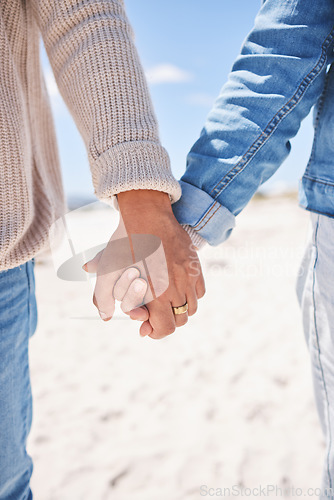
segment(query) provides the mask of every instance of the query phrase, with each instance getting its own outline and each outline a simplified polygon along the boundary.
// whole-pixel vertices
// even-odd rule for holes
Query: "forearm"
[[[132,189],[151,189],[168,193],[173,201],[179,198],[181,192],[178,184],[172,175],[168,154],[160,143],[157,124],[144,73],[133,40],[132,31],[121,0],[115,0],[111,2],[87,0],[79,3],[74,0],[29,0],[33,2],[35,14],[59,89],[76,123],[86,145],[95,191],[99,198],[108,201],[116,193]]]
[[[290,148],[290,139],[297,133],[301,123],[322,92],[326,70],[327,54],[331,46],[333,34],[334,8],[331,1],[327,0],[315,9],[310,9],[310,3],[300,0],[287,3],[272,0],[266,0],[256,20],[254,28],[247,38],[228,80],[208,117],[199,139],[188,154],[187,169],[181,180],[182,188],[189,200],[182,199],[173,208],[179,222],[190,224],[212,244],[220,243],[228,236],[233,225],[233,217],[243,209],[260,185],[274,173],[288,155]],[[194,217],[185,207],[198,204],[196,198],[203,200],[203,210]],[[213,221],[220,212],[222,206],[231,216],[224,228],[225,213],[222,224]]]

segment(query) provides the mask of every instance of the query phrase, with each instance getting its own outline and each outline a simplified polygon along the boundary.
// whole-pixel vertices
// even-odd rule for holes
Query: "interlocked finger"
[[[130,285],[134,280],[140,276],[140,270],[135,267],[131,267],[127,269],[122,273],[122,274],[115,284],[113,292],[114,298],[119,301],[122,301],[125,295],[128,290]]]
[[[143,303],[144,299],[147,289],[147,284],[145,280],[141,278],[137,278],[130,284],[122,300],[121,306],[122,312],[129,312],[133,309],[137,308]]]

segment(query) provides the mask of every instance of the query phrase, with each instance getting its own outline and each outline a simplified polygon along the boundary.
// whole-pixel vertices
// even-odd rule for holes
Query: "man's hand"
[[[122,309],[130,314],[130,318],[144,321],[139,330],[141,335],[159,339],[174,332],[176,327],[184,325],[190,316],[197,311],[197,300],[205,294],[205,286],[200,264],[196,252],[188,235],[178,223],[173,214],[169,198],[166,193],[149,190],[134,190],[117,194],[122,221],[121,232],[125,230],[130,240],[135,240],[135,235],[145,235],[159,238],[163,246],[163,258],[167,265],[165,273],[161,255],[150,263],[149,269],[139,269],[137,276],[129,276],[130,269],[122,270],[119,263],[117,271],[105,271],[115,259],[121,262],[127,250],[119,248],[116,255],[107,247],[94,259],[87,264],[87,270],[93,272],[92,263],[94,260],[97,273],[97,279],[93,301],[100,311],[107,315],[106,319],[111,318],[114,310],[114,298],[122,301]],[[188,302],[188,312],[178,315],[174,315],[172,307],[178,307]],[[138,284],[142,285],[142,292],[134,290]],[[145,280],[149,286],[144,290]],[[140,307],[141,302],[147,305]],[[139,279],[139,270],[142,277]]]

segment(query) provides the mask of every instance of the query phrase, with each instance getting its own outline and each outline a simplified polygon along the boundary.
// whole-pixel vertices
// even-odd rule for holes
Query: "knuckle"
[[[159,340],[165,337],[165,335],[157,333],[158,332],[154,331],[148,336],[155,340]]]
[[[166,327],[166,329],[164,331],[165,335],[168,336],[174,333],[176,329],[177,328],[173,325]]]
[[[182,291],[187,285],[187,278],[186,276],[174,275],[172,280],[170,282],[171,287],[178,293],[181,293],[181,289]]]
[[[198,288],[197,293],[198,298],[202,298],[205,294],[206,293],[206,289],[204,285]]]

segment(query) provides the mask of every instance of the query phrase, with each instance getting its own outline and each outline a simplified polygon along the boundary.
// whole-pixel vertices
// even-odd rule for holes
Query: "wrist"
[[[122,192],[117,194],[117,199],[120,212],[128,231],[133,232],[143,232],[160,231],[162,226],[170,223],[174,217],[169,196],[167,193],[153,190],[133,190]]]
[[[172,213],[171,202],[168,194],[160,191],[139,189],[139,190],[124,191],[116,195],[119,207],[122,213],[137,213],[144,210]]]

